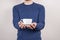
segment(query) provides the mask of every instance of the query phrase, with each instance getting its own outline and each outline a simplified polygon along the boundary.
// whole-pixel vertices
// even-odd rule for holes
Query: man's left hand
[[[34,22],[28,26],[27,27],[27,28],[34,29],[36,28],[37,24],[38,23]]]

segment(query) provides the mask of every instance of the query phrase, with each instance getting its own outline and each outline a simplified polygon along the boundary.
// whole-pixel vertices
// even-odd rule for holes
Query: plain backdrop
[[[41,34],[43,40],[60,40],[60,0],[34,0],[34,2],[44,5],[45,7],[46,12],[44,13],[46,13],[45,16],[46,16],[45,19],[46,22],[45,27],[41,32],[42,32],[42,36]],[[12,21],[13,17],[12,19],[12,13],[13,15],[12,10],[13,6],[19,4],[23,2],[25,0],[0,0],[0,40],[16,40],[17,38],[17,31],[14,27]]]

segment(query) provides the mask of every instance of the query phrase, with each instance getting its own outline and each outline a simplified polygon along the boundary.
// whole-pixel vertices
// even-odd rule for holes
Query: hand
[[[32,25],[26,25],[26,28],[33,29],[31,26]]]
[[[22,29],[26,28],[23,22],[21,21],[19,22],[18,23],[19,27]]]
[[[35,23],[34,21],[31,25],[32,28],[35,29],[37,25],[36,21]]]
[[[27,25],[27,28],[34,29],[36,28],[37,23],[35,22],[31,23],[33,24]]]

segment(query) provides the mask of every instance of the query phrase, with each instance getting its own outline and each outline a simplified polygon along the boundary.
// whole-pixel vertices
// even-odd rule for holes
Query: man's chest
[[[39,10],[36,8],[31,8],[25,7],[27,8],[20,8],[19,10],[19,14],[20,18],[36,18],[38,16]]]

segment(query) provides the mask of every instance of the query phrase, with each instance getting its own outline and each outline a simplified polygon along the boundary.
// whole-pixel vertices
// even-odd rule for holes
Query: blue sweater
[[[34,3],[30,5],[26,5],[23,3],[19,4],[13,7],[13,23],[14,27],[18,30],[18,35],[17,33],[18,37],[17,35],[17,40],[41,40],[41,30],[44,28],[45,24],[45,10],[44,6],[33,2]],[[24,19],[25,18],[30,18],[34,20],[32,21],[37,23],[37,24],[36,28],[32,30],[27,28],[26,29],[22,29],[18,26],[18,22],[22,19]]]

